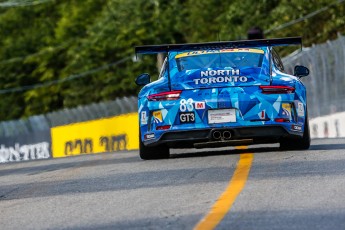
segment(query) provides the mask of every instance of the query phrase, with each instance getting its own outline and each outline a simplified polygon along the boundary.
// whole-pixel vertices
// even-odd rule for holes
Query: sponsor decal
[[[32,160],[39,159],[46,159],[50,157],[50,151],[49,149],[50,143],[46,142],[42,142],[40,143],[24,145],[20,145],[18,142],[17,144],[16,142],[14,146],[6,147],[5,145],[1,145],[0,150],[0,163],[13,162]]]
[[[205,107],[205,102],[195,102],[195,109],[199,110],[200,109],[205,109],[206,105]]]
[[[179,113],[180,122],[183,123],[194,123],[195,121],[195,116],[194,112],[183,112]]]
[[[240,70],[238,69],[234,69],[230,70],[213,70],[201,71],[200,76],[200,78],[194,79],[193,80],[196,85],[201,84],[212,84],[219,83],[238,82],[247,82],[248,78],[245,76],[240,76]]]
[[[97,146],[103,147],[104,148],[103,152],[115,151],[126,150],[127,146],[128,138],[126,134],[121,134],[119,135],[100,136],[99,138],[99,142],[98,143],[93,141],[93,139],[89,138],[78,139],[66,141],[65,144],[64,152],[65,156],[79,155],[84,154],[89,154],[94,152],[94,148]]]
[[[225,76],[236,75],[236,76],[240,75],[240,70],[238,69],[234,69],[230,70],[213,70],[201,71],[201,77],[205,77],[220,76]]]
[[[303,103],[299,102],[298,101],[298,106],[297,110],[298,116],[303,117],[304,117],[305,111],[304,112],[304,107]]]
[[[264,51],[260,49],[241,48],[238,49],[234,48],[236,49],[229,49],[211,50],[205,50],[193,51],[180,54],[176,55],[175,59],[176,58],[180,58],[190,56],[201,55],[205,54],[220,53],[227,53],[238,52],[242,52],[257,53],[264,54]]]
[[[291,126],[292,130],[296,131],[300,131],[301,133],[302,129],[302,126],[298,125],[293,125]]]
[[[162,113],[160,110],[158,111],[154,111],[153,114],[154,121],[155,123],[159,123],[163,122]]]
[[[154,139],[155,138],[155,134],[153,133],[149,133],[151,134],[145,134],[144,137],[145,140]]]
[[[260,114],[260,119],[265,119],[266,116],[265,111],[266,110],[262,110]]]
[[[282,115],[290,118],[291,121],[291,104],[289,103],[283,103],[282,106],[283,111],[282,109]]]
[[[142,125],[146,125],[148,121],[147,116],[147,112],[146,111],[142,111],[141,114],[141,123]]]
[[[197,79],[193,79],[193,80],[196,85],[201,84],[211,84],[220,83],[237,82],[241,82],[243,83],[248,81],[248,78],[245,76],[220,76],[218,77],[203,78]]]
[[[127,150],[128,137],[127,134],[118,134],[120,135],[115,135],[101,136],[99,139],[99,145],[103,146],[106,149],[104,149],[106,152],[113,151]],[[87,151],[86,148],[85,151]]]
[[[208,113],[208,120],[209,124],[225,123],[230,122],[236,122],[236,113],[235,109],[223,109],[219,110],[209,110]]]

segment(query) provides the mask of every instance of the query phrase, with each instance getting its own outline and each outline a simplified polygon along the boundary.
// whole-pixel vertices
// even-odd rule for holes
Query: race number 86
[[[182,99],[180,102],[180,111],[182,112],[189,111],[193,111],[194,107],[193,103],[193,99],[191,98],[187,99],[189,100]]]

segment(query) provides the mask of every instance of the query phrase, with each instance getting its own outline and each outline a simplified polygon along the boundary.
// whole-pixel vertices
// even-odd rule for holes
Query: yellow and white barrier
[[[57,158],[83,154],[87,154],[107,152],[122,150],[134,150],[139,148],[139,134],[138,117],[137,113],[132,113],[103,119],[77,123],[61,126],[51,128],[52,148],[52,154],[53,158]]]

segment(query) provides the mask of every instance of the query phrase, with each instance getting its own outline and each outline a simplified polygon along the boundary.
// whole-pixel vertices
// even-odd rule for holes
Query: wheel
[[[139,133],[139,154],[140,158],[144,160],[161,159],[165,159],[169,158],[170,154],[169,149],[166,145],[162,145],[151,147],[149,147],[145,146],[141,140],[141,136]]]
[[[286,138],[280,141],[280,149],[283,150],[305,150],[309,149],[311,140],[310,138],[310,134],[309,125],[308,116],[306,116],[305,126],[304,130],[303,137],[299,139],[293,138],[295,139],[287,138]]]

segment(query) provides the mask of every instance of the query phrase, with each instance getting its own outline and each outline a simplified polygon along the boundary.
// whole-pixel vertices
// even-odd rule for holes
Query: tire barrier
[[[331,115],[319,117],[312,119],[309,121],[310,125],[310,130],[311,138],[330,138],[345,137],[345,112],[340,112],[342,113],[336,113]]]
[[[59,126],[51,128],[52,146],[52,154],[53,158],[58,158],[77,155],[88,154],[126,150],[133,150],[139,148],[139,136],[138,132],[139,128],[138,123],[138,117],[137,113],[127,114],[104,119],[90,121],[71,124],[69,125]]]
[[[50,130],[49,129],[42,131],[38,131],[33,133],[7,137],[0,137],[0,163],[15,162],[42,159],[46,159],[51,157],[51,139]]]

